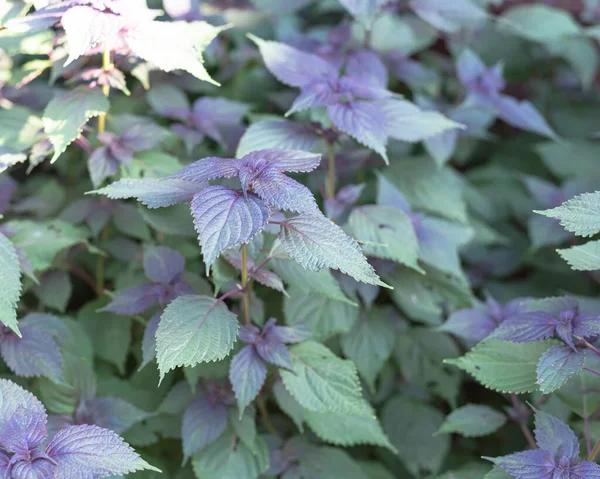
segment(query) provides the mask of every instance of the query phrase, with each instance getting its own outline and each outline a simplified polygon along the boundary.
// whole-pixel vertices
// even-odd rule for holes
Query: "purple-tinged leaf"
[[[495,458],[486,458],[503,469],[517,479],[554,479],[553,473],[556,469],[556,465],[552,456],[549,452],[541,449],[537,449]]]
[[[596,463],[587,461],[583,461],[575,465],[571,465],[570,470],[570,475],[569,479],[600,479],[600,466]]]
[[[307,269],[316,271],[326,268],[336,269],[352,277],[358,281],[388,287],[389,286],[382,282],[372,267],[365,258],[360,247],[355,240],[345,234],[341,228],[323,216],[299,215],[282,222],[279,236],[283,249],[295,260]]]
[[[572,376],[581,372],[584,364],[585,355],[585,351],[574,351],[569,345],[558,345],[552,347],[542,355],[537,367],[537,383],[542,393],[548,394],[558,389]]]
[[[124,26],[123,19],[119,16],[110,13],[106,13],[87,6],[75,6],[67,11],[61,18],[61,22],[66,34],[68,53],[69,55],[65,64],[67,65],[76,59],[86,54],[99,45],[103,45],[108,44],[108,48],[111,49],[118,43],[120,30]]]
[[[265,41],[254,36],[249,36],[259,48],[264,61],[270,72],[281,82],[289,86],[298,87],[304,87],[318,80],[337,77],[337,68],[320,57],[319,56],[304,52],[283,43],[271,41]]]
[[[266,378],[267,372],[267,368],[265,363],[257,353],[253,345],[248,345],[241,349],[232,359],[230,369],[229,376],[237,401],[239,409],[239,418],[241,419],[245,409],[255,398],[258,394]]]
[[[35,286],[34,291],[36,295],[47,307],[52,308],[64,313],[72,293],[72,285],[70,276],[66,271],[58,270],[48,270],[41,276],[39,284]]]
[[[169,178],[161,179],[146,179],[122,179],[103,188],[90,192],[91,193],[105,195],[109,198],[114,199],[121,199],[136,198],[143,204],[151,208],[157,208],[171,206],[176,204],[189,202],[195,194],[199,193],[205,186],[205,184]]]
[[[311,172],[319,166],[321,159],[321,155],[299,150],[272,148],[271,149],[257,150],[247,154],[241,159],[248,165],[253,165],[253,168],[258,168],[266,166],[266,164],[283,172]]]
[[[187,95],[179,88],[171,84],[154,85],[147,95],[147,99],[150,105],[157,114],[171,118],[177,119],[184,122],[188,121],[191,114],[191,110]]]
[[[327,198],[325,201],[325,209],[327,217],[334,221],[342,217],[344,213],[354,205],[358,200],[364,188],[365,184],[361,184],[357,185],[349,185],[345,186],[339,190],[334,198]]]
[[[240,124],[244,115],[246,115],[250,109],[250,105],[244,103],[223,98],[202,97],[193,104],[192,115],[192,121],[197,128],[207,134],[209,134],[210,125],[227,125],[231,126]]]
[[[580,313],[574,325],[573,334],[580,337],[586,337],[600,336],[600,313]]]
[[[446,332],[465,339],[478,342],[489,336],[496,328],[498,324],[487,312],[481,309],[463,309],[451,314],[447,321],[437,330]]]
[[[552,208],[560,205],[568,199],[565,194],[561,189],[550,182],[534,176],[528,175],[523,178],[523,181],[529,193],[536,201],[539,207]]]
[[[182,255],[178,252],[169,248],[160,246],[148,246],[144,251],[143,261],[145,274],[151,281],[168,285],[183,275],[185,267],[185,260]]]
[[[579,443],[576,436],[569,426],[557,418],[549,414],[542,411],[536,411],[535,418],[535,430],[534,430],[537,446],[556,457],[565,457],[571,460],[575,460],[579,455]]]
[[[46,454],[59,465],[56,479],[90,479],[96,476],[120,475],[141,470],[147,470],[160,471],[147,463],[121,438],[112,431],[95,426],[87,425],[79,425],[66,428],[58,432],[46,447]]]
[[[146,326],[142,342],[142,362],[140,369],[145,366],[155,358],[156,354],[156,334],[159,324],[162,312],[157,312],[150,320]]]
[[[46,330],[33,324],[27,324],[24,319],[21,323],[22,338],[11,332],[0,333],[0,352],[7,365],[15,374],[25,377],[45,376],[56,382],[62,381],[62,358],[59,348],[51,334]]]
[[[287,348],[283,342],[277,335],[273,333],[272,328],[267,331],[267,326],[264,327],[263,334],[263,338],[255,344],[256,352],[261,358],[268,363],[284,368],[289,369],[293,371],[293,367],[291,357]]]
[[[288,344],[294,344],[303,341],[307,339],[312,335],[312,331],[301,321],[296,321],[293,326],[274,326],[272,330],[272,334],[274,335],[281,341]]]
[[[248,170],[243,165],[240,174],[240,178],[243,189],[247,189],[250,185],[252,191],[259,197],[270,205],[282,210],[291,211],[299,213],[320,213],[319,209],[312,193],[307,187],[292,179],[282,173],[274,167],[268,166],[262,169],[257,172],[252,169]]]
[[[260,328],[259,328],[253,324],[245,324],[240,328],[240,332],[239,336],[241,341],[248,344],[256,344],[262,338],[260,337],[261,333]]]
[[[214,400],[208,395],[199,395],[186,409],[183,415],[182,431],[183,451],[186,458],[192,455],[217,439],[223,432],[227,424],[228,413],[227,408],[224,404]]]
[[[56,463],[43,452],[41,448],[36,448],[24,453],[17,454],[12,457],[5,477],[24,479],[55,478],[63,477],[58,470]]]
[[[26,32],[31,34],[48,28],[57,23],[66,11],[76,5],[82,3],[78,0],[70,0],[52,4],[46,5],[38,9],[33,13],[24,16],[11,19],[4,25],[6,28],[15,32]]]
[[[376,82],[383,87],[387,86],[388,78],[387,68],[377,53],[371,50],[353,50],[348,55],[345,67],[347,74],[352,77],[359,77],[367,75],[369,76],[371,80]]]
[[[209,157],[197,161],[186,166],[169,177],[196,182],[203,182],[214,179],[221,178],[231,178],[237,176],[241,165],[242,160],[225,158]]]
[[[4,477],[8,469],[9,464],[11,459],[11,457],[6,451],[2,450],[0,450],[0,475],[1,473],[3,478]]]
[[[495,339],[516,342],[531,342],[553,337],[556,331],[557,321],[552,314],[543,312],[523,312],[503,322],[490,336]]]
[[[120,170],[122,164],[121,160],[113,155],[111,149],[107,146],[96,148],[88,160],[88,171],[94,187],[100,186],[104,181],[104,180],[113,176]],[[124,158],[126,161],[130,161],[132,157],[132,154],[130,154]]]
[[[424,111],[416,105],[410,102],[403,100],[391,100],[387,99],[382,101],[382,107],[387,125],[387,132],[390,137],[398,140],[412,143],[421,141],[449,130],[464,129],[464,126],[454,121],[435,111]]]
[[[377,174],[378,183],[377,204],[383,206],[387,206],[399,209],[412,216],[412,210],[408,202],[402,192],[391,182],[384,176],[380,174]]]
[[[327,110],[332,123],[343,132],[346,133],[363,145],[373,150],[377,153],[388,163],[386,148],[387,138],[390,129],[387,123],[385,115],[381,108],[371,102],[357,100],[346,103],[329,106]]]
[[[15,453],[26,454],[28,451],[41,446],[47,437],[46,424],[47,418],[46,414],[42,415],[34,409],[29,409],[23,406],[18,406],[12,415],[6,418],[1,418],[4,423],[0,435],[0,446],[6,450]]]
[[[17,189],[17,185],[16,181],[11,178],[8,174],[0,174],[0,214],[4,213],[8,208],[13,196]]]
[[[123,315],[137,315],[142,313],[151,307],[158,303],[164,292],[165,286],[158,284],[146,284],[119,292],[108,305],[101,309],[104,311],[108,311]]]
[[[255,235],[264,229],[267,224],[270,213],[269,208],[262,200],[253,194],[248,194],[246,199],[241,191],[237,191],[223,186],[211,186],[194,196],[191,205],[191,211],[194,218],[194,224],[202,249],[204,261],[208,268],[222,252],[234,246],[249,242]]]
[[[449,2],[445,0],[410,0],[410,8],[422,19],[439,30],[450,33],[457,33],[462,27],[473,26],[484,21],[487,17],[486,12],[478,6],[468,0],[453,0]]]
[[[263,267],[259,270],[255,270],[255,263],[249,256],[248,258],[247,265],[249,276],[253,278],[261,284],[281,292],[287,296],[283,281],[277,274]],[[241,254],[226,253],[225,257],[228,262],[237,269],[241,271],[242,267]]]
[[[507,123],[514,127],[533,132],[556,140],[557,135],[537,109],[529,101],[520,101],[505,95],[500,95],[494,103],[500,117]]]

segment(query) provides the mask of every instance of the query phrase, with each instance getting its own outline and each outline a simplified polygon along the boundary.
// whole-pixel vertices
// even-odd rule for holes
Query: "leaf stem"
[[[105,256],[102,254],[98,255],[96,271],[96,293],[98,297],[102,296],[104,292],[105,281],[104,276]],[[105,226],[101,234],[101,241],[106,241],[108,238],[108,228]]]
[[[517,413],[517,419],[520,428],[528,444],[531,449],[536,449],[537,447],[536,443],[526,423],[525,415],[519,400],[516,394],[511,394],[511,398],[514,408]]]
[[[242,299],[243,305],[244,319],[246,324],[251,324],[250,313],[250,302],[249,291],[247,290],[248,278],[248,263],[247,244],[243,243],[241,249],[241,253],[242,257],[241,276],[242,287],[244,290]]]
[[[591,452],[588,456],[588,460],[592,462],[594,462],[597,456],[600,451],[600,439],[598,439],[598,440],[595,444]]]
[[[279,433],[272,423],[269,414],[264,397],[260,395],[256,399],[256,405],[259,411],[261,419],[266,430],[273,435],[277,437],[280,437]]]
[[[335,154],[334,143],[330,142],[328,145],[328,166],[326,186],[326,198],[331,199],[335,197],[336,183],[336,175]]]
[[[600,376],[600,372],[594,369],[590,368],[586,366],[584,366],[583,369],[589,372],[598,376]]]
[[[585,338],[582,337],[581,340],[586,347],[594,352],[598,355],[600,356],[600,350],[599,350],[585,339]]]

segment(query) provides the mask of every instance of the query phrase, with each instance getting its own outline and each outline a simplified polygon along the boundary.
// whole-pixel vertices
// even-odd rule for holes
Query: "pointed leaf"
[[[105,476],[110,475],[125,474],[140,470],[149,470],[160,471],[147,463],[121,438],[112,431],[91,425],[81,425],[68,427],[58,432],[46,447],[46,453],[59,465],[57,479],[87,479],[93,475]]]
[[[18,328],[16,310],[21,292],[21,271],[16,250],[13,244],[7,237],[0,233],[0,282],[3,286],[0,290],[0,319],[4,325],[8,327],[18,335],[21,335]]]
[[[513,477],[517,479],[551,479],[554,477],[553,472],[556,467],[552,456],[549,452],[540,449],[518,453],[496,458],[487,458],[507,472]]]
[[[183,275],[185,267],[185,260],[179,252],[169,248],[161,246],[156,247],[150,246],[145,248],[143,260],[145,274],[151,281],[160,283],[167,285],[173,281],[178,277]]]
[[[241,165],[241,160],[236,159],[212,157],[208,157],[194,162],[186,166],[173,174],[169,178],[186,180],[192,182],[203,182],[218,178],[231,178],[238,175]]]
[[[118,434],[127,430],[132,426],[150,416],[150,414],[142,410],[130,403],[120,398],[106,397],[92,399],[86,406],[86,414],[90,422],[101,427],[111,430]]]
[[[507,419],[505,415],[485,405],[473,404],[468,404],[451,412],[446,418],[439,430],[439,433],[456,433],[465,437],[476,437],[485,436],[493,433],[500,428],[506,423]]]
[[[84,126],[90,118],[107,112],[109,108],[109,102],[100,89],[96,88],[79,87],[52,99],[45,108],[43,118],[44,131],[54,148],[54,153],[51,161],[54,162],[66,149],[69,144],[79,137]]]
[[[560,224],[568,231],[580,236],[588,237],[600,232],[600,191],[592,193],[585,193],[570,199],[558,207],[542,211],[534,211],[537,213],[552,218],[560,220]]]
[[[253,151],[269,148],[277,148],[293,150],[314,151],[315,147],[320,138],[314,129],[309,125],[294,122],[286,120],[270,120],[268,121],[260,121],[251,125],[245,132],[240,140],[236,154],[237,157],[241,157]]]
[[[558,249],[557,251],[562,258],[567,262],[572,269],[580,271],[594,271],[600,269],[600,240],[590,241],[585,244],[576,246],[566,249]]]
[[[161,379],[169,371],[178,366],[193,366],[201,362],[208,362],[221,360],[229,354],[237,338],[239,325],[235,315],[228,310],[224,303],[209,297],[192,295],[185,295],[177,298],[169,304],[163,313],[156,335],[157,345],[157,357]]]
[[[265,228],[270,214],[269,207],[258,197],[250,193],[246,199],[241,191],[232,189],[222,186],[210,186],[200,193],[194,196],[191,205],[191,211],[194,218],[194,224],[202,250],[204,261],[208,268],[222,252],[234,246],[249,242],[254,236]]]
[[[283,247],[289,255],[307,269],[318,271],[323,268],[337,269],[359,281],[387,287],[379,278],[362,253],[361,249],[354,239],[346,235],[341,228],[323,216],[300,215],[281,222],[280,240]]]
[[[239,411],[239,418],[241,419],[245,409],[255,398],[258,394],[266,378],[267,372],[266,364],[256,352],[253,345],[248,345],[240,350],[232,359],[229,377],[231,383],[237,400]]]
[[[537,382],[542,393],[548,394],[558,389],[572,376],[579,373],[583,369],[585,356],[585,351],[575,352],[569,345],[559,345],[551,348],[542,354],[537,369]]]
[[[188,457],[192,455],[214,441],[222,434],[226,427],[228,415],[226,406],[219,402],[212,400],[208,395],[199,395],[186,409],[183,416],[182,435],[184,456]]]
[[[557,418],[543,411],[536,411],[535,418],[535,432],[536,442],[540,448],[556,456],[565,456],[572,460],[576,459],[579,454],[579,443],[576,436],[569,426]]]
[[[302,406],[309,410],[319,412],[335,412],[362,415],[370,413],[363,399],[357,373],[354,364],[350,361],[340,359],[324,346],[312,341],[307,341],[290,348],[293,363],[295,372],[280,370],[281,377],[286,388]]]

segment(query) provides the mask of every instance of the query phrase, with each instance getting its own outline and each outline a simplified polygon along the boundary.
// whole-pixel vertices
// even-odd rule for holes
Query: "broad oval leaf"
[[[182,431],[183,449],[185,456],[190,456],[207,445],[213,442],[222,434],[226,427],[228,415],[227,409],[225,405],[205,395],[199,395],[186,409],[183,415]]]
[[[468,404],[451,412],[446,418],[439,430],[439,433],[456,433],[465,437],[478,437],[492,434],[506,423],[507,419],[505,415],[485,405],[475,404]]]
[[[192,295],[184,295],[177,298],[168,305],[162,315],[156,335],[156,344],[157,358],[160,374],[162,380],[167,372],[178,366],[193,366],[201,362],[209,362],[221,360],[227,356],[232,349],[238,334],[239,325],[235,315],[229,311],[224,303],[211,297]]]
[[[324,216],[300,215],[286,220],[281,223],[280,240],[282,246],[288,254],[305,268],[317,271],[326,267],[339,270],[343,273],[348,274],[358,281],[388,287],[380,278],[364,256],[359,245],[340,228]]]
[[[234,246],[249,242],[255,235],[264,229],[267,224],[270,213],[269,208],[265,202],[249,192],[246,199],[241,191],[222,186],[211,186],[194,196],[191,205],[191,211],[194,218],[194,224],[202,249],[204,261],[208,268],[222,252]]]

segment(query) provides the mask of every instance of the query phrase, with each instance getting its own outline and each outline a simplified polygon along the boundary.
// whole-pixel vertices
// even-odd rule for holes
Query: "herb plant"
[[[598,146],[600,1],[416,0],[4,0],[0,14],[0,477],[10,479],[168,478],[173,479],[394,479],[600,479],[600,240],[600,150]]]

